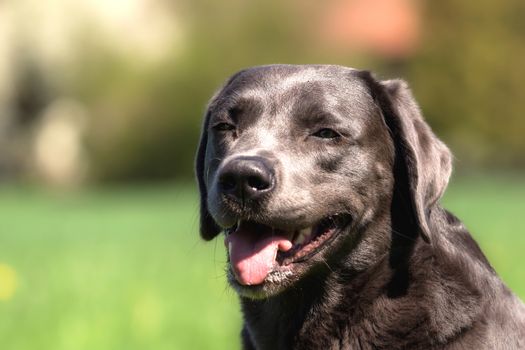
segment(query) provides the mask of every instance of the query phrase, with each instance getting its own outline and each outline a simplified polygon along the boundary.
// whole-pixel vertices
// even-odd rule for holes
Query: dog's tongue
[[[236,231],[228,235],[225,242],[228,247],[230,260],[236,278],[239,283],[243,285],[254,285],[261,284],[270,272],[275,263],[276,256],[278,251],[287,251],[292,248],[292,242],[287,238],[280,235],[276,235],[270,227],[249,222],[241,222]]]

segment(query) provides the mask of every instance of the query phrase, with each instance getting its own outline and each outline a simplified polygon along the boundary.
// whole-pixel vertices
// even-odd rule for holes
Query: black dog
[[[378,81],[367,72],[336,66],[300,66],[276,65],[248,69],[235,74],[211,100],[206,116],[196,163],[201,200],[201,236],[208,241],[224,231],[229,254],[228,281],[239,293],[245,322],[241,337],[245,349],[525,349],[525,307],[500,280],[462,223],[438,204],[451,174],[451,153],[425,123],[407,85],[400,80]]]

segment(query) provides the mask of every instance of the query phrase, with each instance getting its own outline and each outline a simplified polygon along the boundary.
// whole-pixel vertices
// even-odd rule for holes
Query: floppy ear
[[[205,162],[208,134],[208,128],[210,116],[209,107],[208,107],[202,128],[199,145],[197,150],[195,167],[196,169],[196,175],[199,189],[200,199],[200,234],[203,239],[208,241],[217,236],[221,231],[221,229],[214,220],[208,210],[207,203],[207,189],[205,179]]]
[[[367,80],[372,79],[372,83],[375,87],[375,98],[379,105],[394,142],[396,155],[396,181],[401,181],[401,192],[401,197],[408,198],[410,202],[405,204],[413,214],[413,223],[418,227],[420,235],[426,242],[430,244],[431,230],[429,223],[429,217],[431,211],[443,194],[448,183],[452,168],[451,153],[444,143],[437,138],[423,118],[419,108],[406,82],[399,80],[391,80],[378,82],[368,74]]]
[[[207,194],[206,179],[207,175],[205,165],[208,136],[208,131],[211,112],[215,105],[220,103],[221,95],[228,94],[228,88],[236,78],[245,72],[247,70],[243,69],[231,76],[219,90],[213,95],[208,104],[201,133],[200,140],[196,156],[195,166],[200,198],[200,234],[203,239],[209,241],[216,237],[222,230],[212,217],[208,209],[207,202]]]

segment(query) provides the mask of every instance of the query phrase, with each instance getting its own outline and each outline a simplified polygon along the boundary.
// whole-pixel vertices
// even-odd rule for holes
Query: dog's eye
[[[227,131],[234,130],[235,128],[235,126],[229,123],[223,122],[222,122],[215,124],[213,127],[214,130],[221,131]]]
[[[332,139],[340,137],[341,135],[337,132],[331,129],[327,128],[323,128],[314,133],[313,136],[320,138],[328,139]]]

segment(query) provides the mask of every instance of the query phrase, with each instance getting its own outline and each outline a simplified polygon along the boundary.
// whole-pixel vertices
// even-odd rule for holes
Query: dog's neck
[[[359,242],[348,242],[354,246],[354,253],[319,265],[293,287],[273,297],[261,300],[255,300],[241,297],[241,305],[245,320],[245,329],[242,337],[250,337],[249,342],[257,344],[256,349],[315,349],[332,348],[326,343],[341,338],[344,330],[339,327],[343,324],[349,325],[349,318],[359,317],[358,310],[354,310],[356,305],[362,305],[364,299],[371,299],[380,293],[379,288],[387,284],[386,279],[393,274],[389,259],[389,252],[391,248],[389,233],[382,235],[380,226],[387,227],[391,224],[378,219],[360,233]],[[384,244],[371,243],[366,240],[370,237],[376,240],[383,235]],[[366,231],[374,231],[374,236],[368,236]],[[364,266],[363,260],[367,260],[369,265]],[[386,280],[375,281],[379,278]]]
[[[389,257],[385,256],[381,261],[363,272],[343,267],[336,270],[320,266],[318,270],[306,277],[296,286],[276,296],[262,300],[256,300],[241,298],[246,330],[244,336],[250,336],[250,343],[257,344],[256,349],[320,349],[339,348],[332,342],[350,338],[354,329],[356,342],[360,339],[376,340],[382,334],[365,334],[367,325],[375,323],[380,325],[384,320],[368,320],[366,309],[387,295],[390,300],[403,297],[407,292],[408,271],[403,267],[394,270],[390,266]],[[421,323],[425,316],[421,314],[421,320],[408,320],[413,324]]]
[[[256,300],[240,298],[245,321],[244,337],[248,337],[248,343],[257,344],[256,349],[319,349],[338,348],[339,344],[334,342],[342,341],[346,344],[354,344],[354,348],[395,348],[387,344],[398,344],[398,347],[427,348],[429,336],[446,342],[460,332],[461,328],[472,323],[482,310],[479,298],[479,286],[472,284],[472,279],[457,273],[457,264],[470,264],[474,261],[480,261],[477,257],[465,256],[462,261],[448,261],[439,266],[434,263],[434,256],[443,254],[444,241],[436,240],[431,246],[422,240],[393,234],[388,253],[376,259],[374,264],[363,270],[355,270],[349,262],[334,266],[319,266],[294,287],[268,299]],[[448,220],[446,212],[440,210],[435,215],[435,220]],[[446,293],[451,303],[445,305],[438,302]],[[444,280],[435,277],[444,273],[448,275]],[[447,323],[448,318],[455,318],[455,322]],[[437,302],[423,303],[433,299]],[[449,328],[452,323],[455,328]]]
[[[257,345],[256,349],[312,349],[337,348],[336,344],[331,344],[334,340],[346,338],[353,324],[359,324],[365,322],[366,315],[362,313],[364,309],[357,309],[357,305],[363,306],[373,303],[376,298],[385,293],[388,276],[392,275],[385,257],[385,261],[367,271],[360,272],[350,271],[340,271],[334,272],[322,268],[304,279],[297,286],[269,299],[261,300],[241,299],[245,323],[251,342]],[[343,281],[340,276],[346,276]]]
[[[256,300],[241,298],[241,304],[245,320],[245,326],[251,342],[257,344],[257,349],[292,349],[296,345],[301,333],[308,328],[306,324],[319,317],[323,317],[316,312],[321,303],[326,303],[324,292],[326,288],[333,288],[327,284],[328,279],[327,271],[317,271],[305,278],[292,289],[287,290],[276,296],[262,300]],[[337,300],[332,300],[337,304]]]

